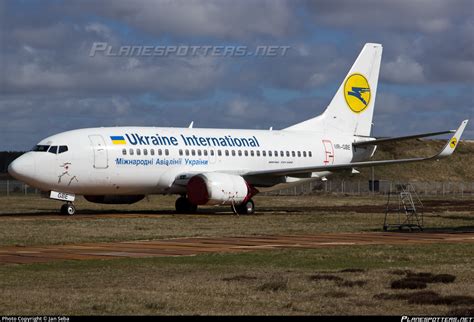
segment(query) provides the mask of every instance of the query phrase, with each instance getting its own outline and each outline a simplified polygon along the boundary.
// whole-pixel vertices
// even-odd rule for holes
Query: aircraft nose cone
[[[25,182],[30,181],[34,177],[35,173],[35,163],[34,156],[28,153],[26,153],[13,161],[8,167],[8,173],[14,178]]]

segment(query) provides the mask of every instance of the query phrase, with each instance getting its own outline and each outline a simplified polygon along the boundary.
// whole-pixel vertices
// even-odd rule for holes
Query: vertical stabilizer
[[[361,136],[370,136],[380,67],[382,52],[382,45],[373,43],[366,43],[332,100],[322,115],[294,125],[284,130],[303,130],[307,131],[316,130],[323,130],[328,133],[356,135]]]

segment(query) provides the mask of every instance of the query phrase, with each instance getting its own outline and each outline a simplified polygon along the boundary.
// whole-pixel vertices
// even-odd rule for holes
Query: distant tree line
[[[24,153],[26,152],[15,152],[5,151],[1,151],[0,154],[0,173],[6,173],[7,171],[8,165],[15,159]]]

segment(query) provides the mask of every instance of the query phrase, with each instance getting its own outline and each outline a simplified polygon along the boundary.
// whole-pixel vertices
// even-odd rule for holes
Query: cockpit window
[[[47,151],[50,146],[48,145],[36,145],[33,149],[32,151],[45,152]]]
[[[51,146],[48,151],[49,152],[55,154],[57,153],[58,146]]]
[[[68,147],[66,146],[59,146],[58,154],[68,151]]]

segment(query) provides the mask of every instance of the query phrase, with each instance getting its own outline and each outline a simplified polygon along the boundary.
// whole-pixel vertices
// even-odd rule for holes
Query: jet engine
[[[252,189],[241,176],[222,173],[205,173],[203,174],[195,175],[187,182],[187,193],[190,203],[197,205],[222,205],[239,204],[250,198],[252,195]]]

